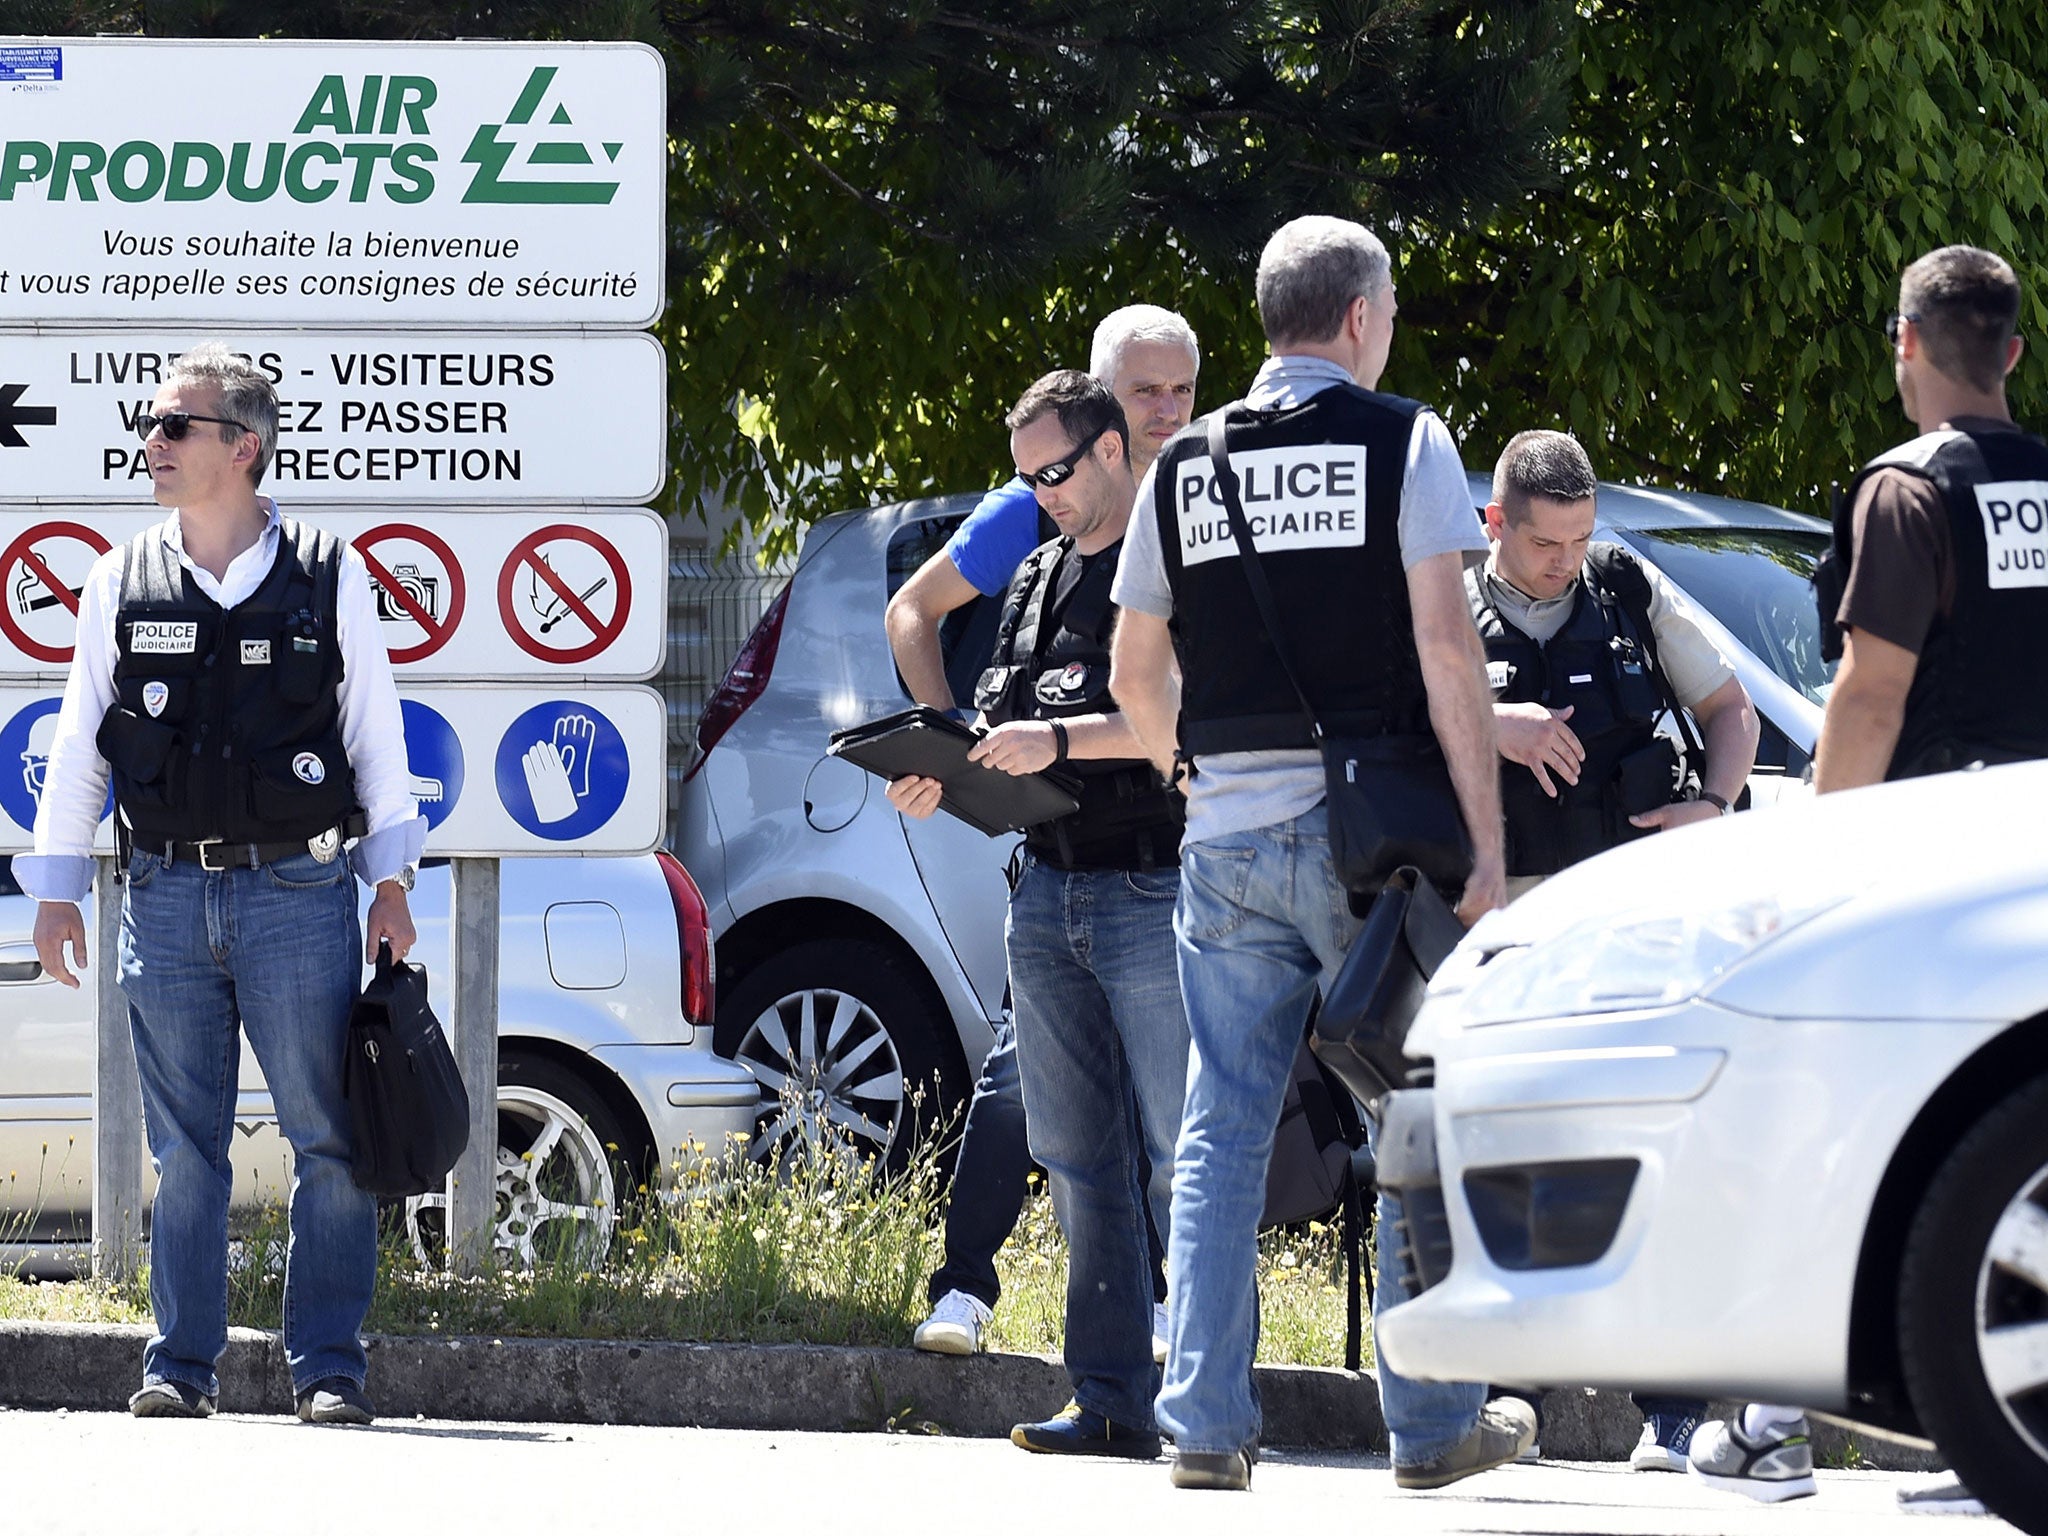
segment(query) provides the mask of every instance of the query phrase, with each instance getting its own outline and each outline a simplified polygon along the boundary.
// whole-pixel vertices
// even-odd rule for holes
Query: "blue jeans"
[[[1149,1428],[1157,1379],[1151,1344],[1152,1277],[1146,1217],[1149,1199],[1163,1234],[1171,1184],[1173,1149],[1187,1075],[1188,1034],[1176,965],[1172,923],[1178,872],[1065,871],[1027,855],[1010,904],[1006,937],[1030,1150],[1043,1167],[1069,1250],[1064,1356],[1076,1403],[1125,1426]],[[1154,1170],[1149,1193],[1139,1177],[1141,1137]]]
[[[350,1176],[351,1130],[342,1086],[346,1025],[362,972],[354,877],[345,858],[323,865],[304,853],[252,870],[214,872],[138,850],[130,860],[120,946],[121,985],[129,1003],[151,1155],[160,1177],[150,1226],[150,1294],[157,1332],[144,1351],[144,1381],[179,1381],[211,1395],[219,1391],[215,1365],[227,1342],[227,1227],[239,1055],[238,1021],[256,1054],[293,1156],[283,1327],[286,1357],[296,1391],[332,1375],[363,1383],[368,1362],[359,1335],[375,1283],[378,1238],[375,1198],[355,1187]]]
[[[934,1305],[953,1289],[968,1293],[993,1309],[1001,1293],[994,1257],[1015,1226],[1027,1194],[1031,1159],[1027,1145],[1025,1110],[1018,1069],[1014,1022],[1005,1018],[985,1059],[967,1110],[945,1217],[945,1261],[929,1280],[928,1299]]]
[[[1276,1122],[1312,995],[1331,981],[1360,925],[1332,871],[1325,807],[1318,806],[1291,821],[1183,846],[1183,889],[1175,926],[1192,1040],[1185,1112],[1176,1155],[1169,1265],[1172,1283],[1168,1360],[1157,1419],[1182,1451],[1229,1452],[1255,1441],[1262,1425],[1252,1369],[1258,1332],[1257,1237]],[[1397,1463],[1428,1461],[1470,1433],[1484,1398],[1483,1385],[1415,1383],[1382,1363],[1376,1373]],[[1399,1206],[1382,1191],[1377,1216],[1379,1277],[1375,1311],[1398,1300],[1404,1266],[1393,1238]]]

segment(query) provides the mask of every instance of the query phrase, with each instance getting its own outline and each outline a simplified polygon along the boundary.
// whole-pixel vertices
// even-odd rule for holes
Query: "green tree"
[[[1523,427],[1565,426],[1586,440],[1603,475],[1689,486],[1824,512],[1826,485],[1910,430],[1899,411],[1880,322],[1896,305],[1898,272],[1918,254],[1954,241],[1994,248],[2014,263],[2028,292],[2021,327],[2048,347],[2048,168],[2048,36],[2028,8],[1982,0],[1750,0],[1683,4],[1582,0],[1578,63],[1559,183],[1440,243],[1411,251],[1400,272],[1405,328],[1387,383],[1443,407],[1478,468]],[[2036,348],[2011,381],[2015,413],[2038,423],[2048,399],[2048,365]]]

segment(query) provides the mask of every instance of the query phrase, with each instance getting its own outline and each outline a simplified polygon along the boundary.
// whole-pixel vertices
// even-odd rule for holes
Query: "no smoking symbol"
[[[75,624],[81,594],[54,571],[47,557],[35,546],[50,541],[76,541],[91,551],[88,563],[111,549],[110,542],[89,526],[68,522],[50,522],[30,528],[0,552],[0,632],[27,656],[46,663],[67,664],[72,660],[76,640],[61,644],[35,638],[23,624],[29,616],[57,609]]]
[[[508,634],[521,649],[537,659],[559,665],[571,665],[589,660],[605,651],[623,632],[630,612],[631,583],[626,562],[610,542],[587,529],[573,524],[554,524],[534,531],[515,545],[502,570],[498,586],[499,609]],[[580,575],[569,571],[565,545],[579,546],[599,557],[579,556]],[[602,615],[609,599],[609,617]]]

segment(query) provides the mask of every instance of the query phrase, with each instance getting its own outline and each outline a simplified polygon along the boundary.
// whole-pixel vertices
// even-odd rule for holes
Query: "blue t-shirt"
[[[1040,544],[1040,511],[1033,489],[1019,477],[988,493],[951,537],[945,549],[962,576],[982,594],[1000,596],[1025,558]]]

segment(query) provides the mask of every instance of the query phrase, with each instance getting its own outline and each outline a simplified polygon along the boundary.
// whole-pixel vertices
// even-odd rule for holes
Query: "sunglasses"
[[[177,411],[159,415],[145,412],[136,418],[136,429],[139,438],[145,441],[160,427],[167,441],[180,442],[188,436],[192,422],[205,422],[233,426],[244,432],[254,431],[242,423],[228,419]]]
[[[1062,485],[1073,476],[1081,459],[1087,454],[1094,444],[1111,426],[1106,423],[1084,439],[1066,456],[1035,471],[1028,472],[1020,471],[1020,477],[1029,485],[1051,489]]]
[[[1888,343],[1893,346],[1897,346],[1901,323],[1907,321],[1918,323],[1922,317],[1916,313],[1900,314],[1895,313],[1887,316],[1883,327]]]

